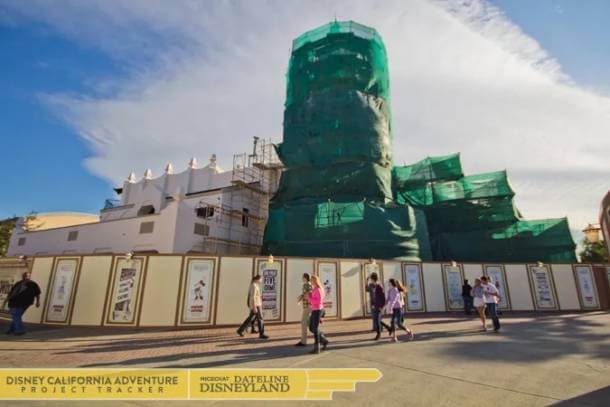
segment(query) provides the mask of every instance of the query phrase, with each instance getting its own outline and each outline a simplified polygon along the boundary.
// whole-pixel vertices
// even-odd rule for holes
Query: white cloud
[[[133,169],[141,174],[147,166],[160,171],[164,163],[171,160],[180,169],[193,154],[203,161],[212,153],[217,153],[225,167],[230,167],[232,154],[248,149],[252,135],[280,140],[286,69],[292,39],[304,31],[325,23],[333,18],[354,20],[377,28],[385,41],[389,56],[391,76],[395,163],[412,162],[424,157],[460,151],[465,170],[469,173],[508,169],[521,211],[528,218],[569,216],[572,227],[578,228],[597,218],[598,204],[609,185],[610,165],[606,155],[610,149],[610,99],[574,84],[552,57],[494,7],[482,1],[309,1],[225,2],[116,0],[95,2],[67,1],[61,8],[46,2],[8,5],[9,13],[25,18],[41,20],[73,40],[102,49],[131,68],[129,77],[117,80],[122,91],[110,98],[94,98],[84,95],[48,95],[44,98],[67,120],[90,145],[94,153],[86,164],[93,173],[118,183]]]

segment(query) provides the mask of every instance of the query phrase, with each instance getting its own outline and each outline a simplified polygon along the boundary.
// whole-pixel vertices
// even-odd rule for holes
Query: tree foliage
[[[579,254],[582,262],[591,263],[608,263],[608,252],[607,247],[604,241],[600,241],[593,243],[589,242],[586,238],[582,242],[583,250]]]
[[[8,248],[11,235],[16,225],[17,217],[8,218],[0,221],[0,257],[6,256]]]
[[[0,257],[6,256],[8,249],[11,237],[16,225],[19,218],[14,216],[0,221]],[[36,224],[37,217],[35,212],[31,212],[29,215],[25,216],[24,223],[23,223],[25,231],[29,231],[38,229],[42,224]]]

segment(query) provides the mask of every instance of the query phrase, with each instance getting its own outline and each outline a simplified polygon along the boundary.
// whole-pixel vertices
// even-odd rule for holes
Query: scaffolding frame
[[[253,138],[253,148],[251,153],[234,154],[233,159],[231,186],[224,195],[219,205],[205,204],[215,208],[220,214],[214,219],[220,227],[226,231],[226,238],[206,236],[203,240],[204,251],[217,254],[221,251],[230,254],[259,254],[262,246],[265,227],[268,219],[268,208],[271,197],[278,188],[280,176],[283,166],[276,153],[274,143],[269,139]],[[246,233],[242,224],[247,221]],[[248,208],[248,212],[243,211]]]

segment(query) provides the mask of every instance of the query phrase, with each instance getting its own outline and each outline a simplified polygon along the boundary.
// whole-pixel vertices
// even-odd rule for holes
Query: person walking
[[[303,284],[302,287],[302,294],[297,297],[297,302],[302,304],[301,329],[301,340],[294,346],[298,346],[302,347],[307,345],[309,323],[310,321],[311,308],[310,307],[309,296],[312,291],[312,285],[310,281],[310,276],[308,273],[304,273],[302,277]]]
[[[386,305],[388,312],[392,314],[391,321],[391,331],[392,335],[391,342],[398,342],[396,328],[397,327],[405,331],[410,339],[414,339],[414,335],[412,331],[404,326],[403,321],[403,314],[402,310],[404,306],[404,298],[405,288],[400,282],[394,279],[389,280],[391,287],[388,292],[387,304]]]
[[[386,324],[382,321],[382,316],[386,301],[385,294],[383,286],[379,283],[377,274],[373,272],[369,278],[370,282],[369,285],[372,292],[371,305],[371,314],[376,335],[375,340],[379,340],[381,334],[382,328],[386,328],[391,335],[392,333],[391,327]]]
[[[261,275],[255,275],[252,279],[249,290],[247,302],[250,311],[248,316],[237,330],[237,334],[243,337],[246,330],[255,318],[257,320],[259,339],[269,339],[264,333],[264,321],[262,311],[262,297],[260,285]]]
[[[375,292],[376,285],[372,280],[371,276],[376,273],[373,272],[371,275],[367,280],[367,284],[365,290],[367,294],[369,297],[369,307],[371,316],[372,326],[371,332],[377,332],[377,328],[375,319],[373,317],[372,319],[373,311],[373,307]]]
[[[465,279],[462,288],[462,295],[464,306],[464,311],[466,315],[470,315],[472,311],[473,303],[473,298],[471,294],[472,287],[467,279]]]
[[[484,276],[481,279],[482,285],[486,308],[488,309],[488,313],[493,322],[494,332],[498,332],[500,328],[499,318],[497,314],[497,299],[499,299],[499,293],[498,289],[494,285],[490,283],[488,277]]]
[[[481,280],[477,278],[474,283],[474,286],[471,291],[471,295],[473,298],[473,304],[479,315],[482,325],[482,330],[487,331],[486,325],[485,306],[484,292],[483,288],[481,284]]]
[[[22,320],[23,315],[29,307],[35,303],[36,308],[40,307],[40,297],[41,291],[37,283],[31,280],[31,272],[24,272],[20,281],[14,284],[5,300],[0,308],[4,308],[8,301],[9,312],[11,317],[11,323],[9,329],[6,334],[11,334],[19,336],[26,333]]]
[[[324,290],[320,282],[319,277],[314,275],[315,276],[311,276],[312,291],[309,295],[309,300],[311,312],[309,324],[309,328],[314,336],[314,349],[309,353],[316,354],[320,354],[320,344],[324,351],[327,347],[329,342],[323,333],[320,328],[320,321],[323,316],[324,306]]]

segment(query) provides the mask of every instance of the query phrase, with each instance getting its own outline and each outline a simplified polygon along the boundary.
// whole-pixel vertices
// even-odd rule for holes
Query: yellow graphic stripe
[[[356,391],[356,384],[360,382],[377,382],[382,376],[378,369],[0,369],[0,400],[67,400],[71,399],[90,400],[294,400],[331,400],[334,391],[351,392]]]

